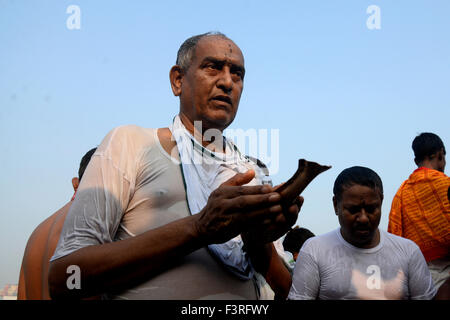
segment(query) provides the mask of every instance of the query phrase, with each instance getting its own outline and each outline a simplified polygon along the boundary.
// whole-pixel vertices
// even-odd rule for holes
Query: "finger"
[[[283,215],[282,211],[282,207],[279,205],[275,205],[270,207],[251,210],[247,212],[238,212],[233,214],[233,222],[238,224],[241,228],[246,229],[262,228],[264,230],[271,227],[275,220],[278,215]]]
[[[284,212],[285,223],[290,227],[295,224],[295,223],[298,218],[299,208],[295,205],[291,207],[293,209]]]
[[[270,218],[266,218],[259,223],[254,223],[249,226],[249,230],[258,238],[260,242],[269,242],[274,241],[279,238],[287,232],[288,232],[295,221],[296,220],[292,221],[283,214],[279,214]]]
[[[293,203],[293,204],[289,206],[287,211],[291,213],[298,213],[300,210],[304,202],[304,198],[300,196],[296,198],[296,199]]]
[[[237,212],[248,211],[258,209],[267,209],[271,212],[281,212],[283,208],[279,202],[281,198],[278,193],[268,193],[264,194],[258,194],[242,195],[235,197],[229,198],[224,201],[224,205],[227,212]],[[271,209],[271,207],[275,207],[277,209]]]
[[[280,184],[275,186],[274,189],[276,189],[280,187],[286,183],[284,182]]]
[[[240,196],[257,195],[262,195],[271,193],[275,195],[272,188],[268,185],[258,185],[254,186],[222,186],[215,190],[216,195],[220,195],[225,198],[232,199]],[[276,200],[273,201],[280,201],[281,197],[279,193],[275,193],[278,195]]]
[[[302,196],[298,196],[295,198],[290,202],[283,200],[282,200],[285,206],[288,207],[295,204],[296,205],[300,208],[303,205],[304,199]],[[273,192],[278,192],[278,190],[274,188]]]
[[[304,202],[304,198],[302,196],[298,196],[296,200],[295,199],[295,204],[297,205],[299,209],[301,208]]]
[[[255,176],[255,171],[251,169],[244,173],[238,173],[220,185],[223,186],[241,186],[250,182]]]

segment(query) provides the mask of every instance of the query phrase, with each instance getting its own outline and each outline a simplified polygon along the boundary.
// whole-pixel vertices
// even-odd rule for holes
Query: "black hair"
[[[94,148],[90,150],[82,157],[80,164],[80,166],[78,172],[78,177],[81,182],[82,177],[87,166],[92,156],[95,152],[97,148]]]
[[[444,145],[440,137],[433,133],[424,132],[419,135],[413,140],[412,144],[412,148],[414,152],[416,165],[425,160],[426,158],[430,157],[438,152],[442,149],[446,153]]]
[[[341,172],[336,179],[334,185],[333,189],[333,193],[337,201],[341,200],[343,189],[354,185],[360,185],[369,187],[373,189],[378,189],[382,197],[383,194],[383,187],[381,179],[377,173],[371,169],[364,167],[359,166],[355,166],[346,169]]]
[[[310,238],[315,236],[311,231],[305,228],[294,228],[287,233],[283,241],[283,244],[284,250],[288,251],[294,254],[299,252],[302,246],[306,240]]]

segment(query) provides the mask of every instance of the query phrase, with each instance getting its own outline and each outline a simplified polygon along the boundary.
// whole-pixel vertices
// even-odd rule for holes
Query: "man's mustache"
[[[354,228],[354,230],[359,231],[370,231],[370,226],[368,225],[356,225]]]

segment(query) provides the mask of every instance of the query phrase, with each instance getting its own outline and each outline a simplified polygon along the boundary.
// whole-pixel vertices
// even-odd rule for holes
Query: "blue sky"
[[[304,193],[305,201],[298,223],[319,235],[339,226],[331,201],[333,181],[341,170],[356,164],[373,168],[382,178],[386,191],[380,228],[386,229],[391,201],[398,187],[415,168],[411,143],[416,134],[426,131],[437,133],[449,149],[450,89],[450,1],[380,1],[230,1],[223,3],[208,1],[122,1],[50,0],[44,1],[0,0],[0,138],[2,178],[0,182],[0,285],[17,282],[23,251],[28,237],[38,224],[66,203],[72,195],[71,178],[77,174],[80,159],[87,150],[98,145],[109,130],[121,124],[135,124],[146,127],[166,127],[178,110],[178,101],[171,93],[168,76],[179,46],[189,36],[213,30],[221,31],[234,40],[244,53],[247,72],[239,111],[231,128],[279,130],[279,172],[272,177],[277,185],[294,174],[299,157],[334,166],[314,180]],[[66,25],[68,5],[78,5],[81,11],[80,30],[69,30]],[[377,4],[381,13],[381,29],[368,30],[366,8]]]

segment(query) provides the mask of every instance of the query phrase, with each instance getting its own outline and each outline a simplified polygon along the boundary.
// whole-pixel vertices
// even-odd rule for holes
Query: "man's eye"
[[[233,73],[241,79],[243,79],[243,72],[239,71],[237,71]]]
[[[353,206],[346,209],[352,214],[355,214],[359,212],[359,207],[357,206]]]
[[[217,70],[219,69],[219,66],[214,64],[210,64],[206,65],[207,70],[208,69]]]
[[[237,76],[241,79],[243,79],[244,75],[244,72],[242,70],[235,68],[237,69],[233,69],[232,67],[231,72],[232,74]]]

